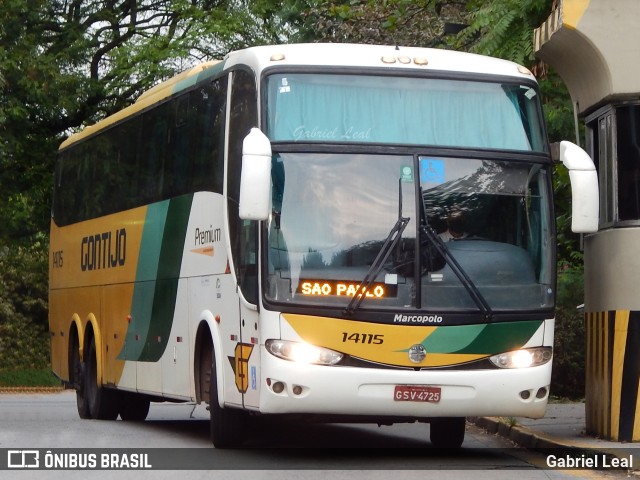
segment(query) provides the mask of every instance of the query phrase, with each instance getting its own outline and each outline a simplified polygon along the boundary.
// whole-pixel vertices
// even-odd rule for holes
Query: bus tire
[[[220,407],[218,397],[217,378],[215,352],[213,350],[210,380],[210,400],[209,404],[210,416],[210,434],[212,442],[215,448],[221,449],[232,448],[237,448],[241,446],[244,435],[246,419],[245,412],[237,409]]]
[[[91,419],[91,414],[89,408],[89,404],[86,397],[85,388],[85,372],[86,366],[80,359],[79,345],[77,335],[72,333],[70,345],[70,380],[76,392],[76,401],[78,414],[81,419]]]
[[[466,423],[465,417],[447,417],[443,418],[435,418],[430,421],[430,439],[433,446],[439,448],[446,448],[455,449],[460,448],[464,440]]]
[[[123,421],[128,421],[141,422],[146,419],[150,408],[150,401],[143,395],[132,393],[123,393],[121,395],[121,401],[120,416]]]
[[[115,420],[119,412],[118,392],[117,391],[102,387],[97,384],[97,360],[95,340],[92,336],[88,347],[83,378],[83,393],[86,397],[91,418],[103,420]]]

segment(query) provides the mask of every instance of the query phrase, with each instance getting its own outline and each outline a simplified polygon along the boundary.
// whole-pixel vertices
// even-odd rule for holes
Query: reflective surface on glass
[[[499,161],[402,155],[281,153],[274,156],[272,172],[273,188],[273,213],[267,225],[266,296],[268,301],[284,304],[346,307],[400,217],[407,217],[409,221],[362,302],[360,309],[415,309],[417,304],[430,312],[477,311],[478,307],[451,267],[434,250],[422,229],[431,228],[440,235],[444,246],[457,261],[494,311],[532,310],[552,307],[552,239],[547,172],[541,165]]]
[[[266,98],[267,108],[267,134],[273,142],[394,144],[409,145],[432,145],[452,147],[547,152],[547,147],[537,91],[528,85],[448,79],[326,74],[289,73],[271,75],[267,80]]]

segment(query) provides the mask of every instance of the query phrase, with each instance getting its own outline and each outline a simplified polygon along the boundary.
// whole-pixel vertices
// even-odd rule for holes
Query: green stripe
[[[167,216],[160,255],[160,263],[158,267],[158,281],[156,282],[151,324],[149,330],[148,339],[139,361],[158,361],[162,356],[166,348],[173,323],[179,278],[186,234],[193,197],[193,195],[188,195],[171,200]]]
[[[541,325],[543,321],[525,321],[521,322],[491,323],[493,324],[439,327],[421,343],[428,352],[437,353],[464,354],[482,354],[491,355],[519,348],[526,344]]]
[[[160,359],[166,348],[174,316],[178,283],[186,234],[193,195],[187,195],[178,198],[150,205],[147,210],[141,243],[131,310],[131,321],[128,328],[123,348],[117,358],[124,360],[156,362]]]

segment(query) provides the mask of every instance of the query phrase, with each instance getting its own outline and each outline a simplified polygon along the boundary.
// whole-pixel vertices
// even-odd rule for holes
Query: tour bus
[[[77,392],[77,410],[81,418],[145,420],[150,403],[163,400],[209,404],[212,443],[219,448],[241,447],[259,418],[367,423],[426,422],[433,446],[459,447],[464,440],[466,416],[543,416],[549,395],[553,347],[555,280],[555,240],[551,159],[536,81],[527,69],[503,60],[446,50],[346,44],[298,44],[254,47],[228,54],[223,60],[201,64],[147,91],[131,106],[71,136],[61,145],[56,169],[50,244],[50,328],[53,372]],[[569,169],[573,185],[573,228],[577,232],[597,229],[597,182],[592,161],[578,146],[562,141],[559,157]]]

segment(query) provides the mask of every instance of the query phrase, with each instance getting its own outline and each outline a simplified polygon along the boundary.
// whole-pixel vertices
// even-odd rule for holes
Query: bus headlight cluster
[[[536,348],[522,349],[490,356],[490,361],[496,366],[500,368],[506,368],[510,369],[515,368],[524,368],[542,365],[550,361],[552,357],[552,347],[540,347]]]
[[[265,342],[266,349],[273,355],[283,359],[300,363],[327,365],[335,365],[343,358],[343,354],[329,349],[308,344],[308,343],[283,340],[270,339]]]

